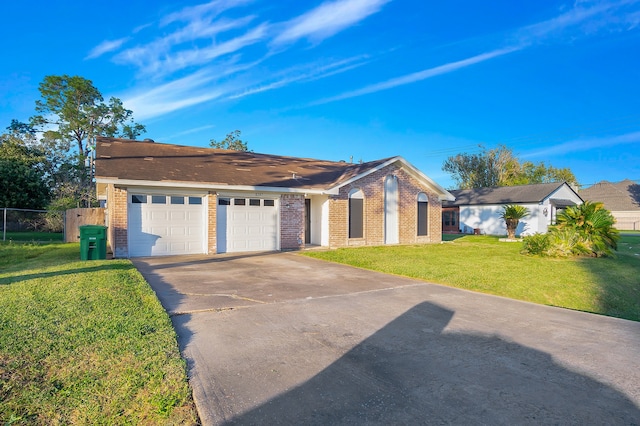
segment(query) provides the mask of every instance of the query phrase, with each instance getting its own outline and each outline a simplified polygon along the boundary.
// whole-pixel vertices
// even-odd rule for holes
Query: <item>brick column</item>
[[[208,237],[207,246],[207,250],[208,254],[212,255],[217,253],[217,235],[216,231],[217,221],[217,193],[213,192],[209,192],[207,199],[208,201],[207,209],[208,213],[207,222]]]
[[[294,250],[304,248],[304,210],[305,208],[304,195],[300,194],[283,194],[280,199],[280,245],[282,250]]]
[[[123,257],[128,257],[128,237],[127,192],[126,188],[115,187],[113,184],[108,184],[108,192],[107,201],[109,221],[108,225],[109,229],[110,244],[113,252],[114,257],[120,258]]]

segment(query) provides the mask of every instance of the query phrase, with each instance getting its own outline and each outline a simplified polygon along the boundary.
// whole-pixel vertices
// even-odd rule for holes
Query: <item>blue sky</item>
[[[106,97],[118,96],[148,130],[144,136],[162,142],[207,147],[211,138],[220,139],[237,128],[255,152],[335,160],[365,161],[400,155],[447,188],[454,183],[440,168],[446,158],[459,152],[477,152],[479,143],[490,148],[502,143],[512,148],[521,159],[571,168],[582,185],[604,180],[640,179],[640,0],[616,1],[474,1],[354,0],[312,1],[220,0],[209,2],[187,1],[28,1],[3,3],[0,21],[0,127],[6,127],[13,118],[25,121],[34,113],[38,85],[47,74],[79,75],[92,80]]]

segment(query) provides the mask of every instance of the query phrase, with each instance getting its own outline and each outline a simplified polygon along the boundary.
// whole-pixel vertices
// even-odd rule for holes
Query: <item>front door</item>
[[[311,244],[311,199],[305,199],[305,244]]]
[[[459,207],[445,207],[442,211],[442,233],[456,233],[460,232],[459,225]]]

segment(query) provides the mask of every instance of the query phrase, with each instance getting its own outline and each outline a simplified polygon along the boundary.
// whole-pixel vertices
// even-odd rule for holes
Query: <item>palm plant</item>
[[[515,233],[520,220],[529,214],[529,210],[523,206],[517,205],[504,205],[500,216],[505,222],[507,230],[507,235],[509,239],[515,239]]]
[[[603,203],[587,201],[580,205],[567,208],[558,215],[556,229],[563,230],[571,229],[576,231],[584,241],[585,246],[596,256],[606,256],[614,254],[612,250],[617,250],[617,242],[619,238],[619,231],[613,227],[615,223],[615,219],[609,211],[605,209]]]

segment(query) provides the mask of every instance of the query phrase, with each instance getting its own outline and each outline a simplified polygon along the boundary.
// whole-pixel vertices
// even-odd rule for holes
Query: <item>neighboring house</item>
[[[546,233],[548,226],[554,223],[559,211],[569,206],[582,204],[582,199],[567,183],[546,183],[542,184],[461,190],[453,190],[449,192],[456,197],[455,201],[444,201],[443,206],[443,232],[478,233],[492,235],[506,235],[506,227],[504,221],[500,216],[503,206],[511,204],[521,205],[529,209],[529,215],[520,220],[516,235],[530,235],[536,233]]]
[[[366,245],[427,243],[441,241],[441,201],[453,199],[452,195],[402,158],[396,157],[356,164],[215,149],[108,138],[97,138],[95,169],[98,198],[106,202],[108,239],[115,257],[123,257],[300,249],[308,245],[331,247]]]
[[[588,200],[594,202],[602,202],[607,210],[608,209],[616,219],[616,228],[620,230],[640,230],[640,185],[628,179],[615,183],[602,181],[580,191],[580,195],[584,200]]]

